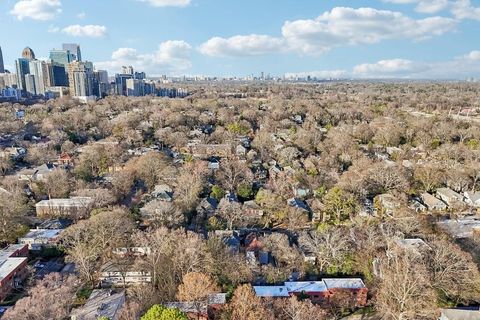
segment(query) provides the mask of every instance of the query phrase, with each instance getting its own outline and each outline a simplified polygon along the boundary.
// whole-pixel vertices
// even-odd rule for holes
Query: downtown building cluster
[[[83,61],[80,46],[76,44],[63,44],[61,49],[54,49],[50,51],[49,59],[45,61],[37,59],[33,50],[27,46],[22,52],[21,57],[15,60],[15,72],[10,72],[4,68],[2,53],[0,47],[0,98],[13,100],[42,98],[51,99],[68,95],[85,102],[92,101],[110,95],[139,96],[152,95],[166,96],[174,98],[188,95],[185,90],[173,88],[157,88],[155,81],[147,79],[145,72],[136,72],[132,66],[122,66],[122,72],[110,78],[107,71],[95,69],[93,63],[89,61]]]

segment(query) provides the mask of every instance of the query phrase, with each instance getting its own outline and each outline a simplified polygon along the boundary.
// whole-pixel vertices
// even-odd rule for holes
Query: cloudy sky
[[[0,0],[0,30],[5,31],[0,41],[6,65],[10,68],[25,46],[30,46],[39,58],[47,58],[50,49],[61,47],[62,42],[75,42],[81,45],[83,58],[94,62],[97,68],[117,72],[122,65],[131,65],[152,75],[206,75],[235,76],[258,75],[261,71],[274,75],[293,74],[323,77],[464,79],[468,77],[480,77],[480,0],[212,0]]]

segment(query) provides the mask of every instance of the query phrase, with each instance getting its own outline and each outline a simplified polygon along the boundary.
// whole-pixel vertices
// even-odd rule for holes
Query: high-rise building
[[[4,73],[1,75],[0,76],[3,80],[4,86],[7,87],[12,88],[16,88],[18,87],[17,74],[13,73],[7,73],[9,72],[5,73]]]
[[[4,64],[2,50],[0,46],[0,73],[5,73]]]
[[[26,74],[24,77],[25,84],[25,88],[24,90],[29,94],[33,95],[37,95],[38,94],[37,91],[35,84],[35,76],[31,74]]]
[[[134,70],[132,66],[122,66],[122,73],[124,74],[128,74],[132,75],[134,74]]]
[[[35,59],[35,55],[33,51],[30,47],[26,47],[22,52],[22,58],[29,60],[33,60]]]
[[[66,43],[68,44],[63,44],[62,47],[64,51],[69,51],[71,55],[72,61],[82,61],[81,54],[80,45],[71,43]]]
[[[109,81],[108,78],[108,72],[105,70],[95,70],[94,73],[94,95],[102,98],[108,95],[110,87]]]
[[[17,85],[18,89],[25,90],[26,90],[25,75],[30,74],[29,63],[30,60],[25,58],[20,58],[15,61],[16,66],[17,80]]]
[[[50,51],[50,59],[55,62],[60,64],[67,68],[68,64],[73,61],[72,56],[69,50],[60,50],[54,49]]]
[[[94,73],[94,75],[96,79],[99,83],[107,83],[109,82],[108,77],[108,72],[105,70],[95,70]]]
[[[47,63],[48,65],[50,77],[50,86],[57,87],[68,87],[68,80],[65,66],[57,62],[51,61]]]
[[[143,80],[146,79],[146,75],[145,72],[134,72],[134,78],[139,80]]]
[[[70,92],[70,96],[81,97],[86,97],[93,96],[93,69],[89,68],[89,64],[85,62],[74,61],[68,65],[68,73]]]
[[[50,79],[48,67],[46,62],[38,60],[33,60],[29,62],[30,75],[34,75],[35,87],[35,95],[45,95],[46,88],[50,86]]]
[[[116,74],[115,79],[115,93],[118,95],[127,95],[127,88],[126,81],[133,78],[133,75],[131,74]]]
[[[144,94],[144,83],[142,80],[132,79],[127,79],[126,82],[126,90],[127,96],[143,96]]]

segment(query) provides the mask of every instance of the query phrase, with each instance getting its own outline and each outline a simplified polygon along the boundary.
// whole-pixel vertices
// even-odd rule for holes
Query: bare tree
[[[384,316],[388,319],[402,320],[415,319],[435,319],[435,310],[432,310],[435,306],[436,295],[431,285],[428,272],[418,255],[410,251],[391,251],[390,254],[381,261],[381,279],[375,300],[375,305],[380,314]]]
[[[44,279],[38,281],[28,292],[28,296],[21,299],[16,303],[14,307],[10,309],[4,314],[3,319],[12,320],[22,319],[27,320],[61,320],[66,318],[69,314],[70,307],[73,302],[76,290],[79,284],[78,280],[72,276],[63,276],[57,273],[48,274]]]
[[[248,284],[237,287],[235,291],[232,299],[229,305],[231,312],[231,320],[256,320],[261,319],[266,320],[275,319],[273,314],[267,309],[260,298],[256,296],[251,285]]]

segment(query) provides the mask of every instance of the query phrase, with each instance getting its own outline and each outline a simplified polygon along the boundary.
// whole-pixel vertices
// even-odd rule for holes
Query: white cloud
[[[81,12],[77,14],[77,18],[80,19],[84,19],[86,17],[86,13],[85,12]]]
[[[10,14],[14,15],[20,21],[26,18],[30,18],[34,20],[45,21],[54,19],[57,15],[61,13],[62,11],[61,7],[62,5],[60,0],[21,0],[23,1],[18,1],[10,12]]]
[[[398,4],[416,4],[416,6],[415,10],[418,12],[431,14],[439,12],[445,9],[449,6],[449,1],[447,0],[384,0],[384,2],[386,2]]]
[[[480,20],[480,7],[473,7],[470,0],[457,0],[452,4],[452,8],[451,10],[453,15],[458,19],[467,19]]]
[[[270,36],[264,35],[250,34],[252,35],[236,36],[228,38],[215,37],[210,39],[200,46],[200,52],[206,55],[213,56],[248,56],[266,54],[266,53],[282,51],[285,47],[284,39],[276,38]]]
[[[134,48],[120,48],[113,52],[110,61],[99,62],[94,65],[99,69],[105,69],[112,73],[120,72],[122,66],[127,65],[131,65],[137,70],[141,70],[153,75],[159,75],[167,73],[175,73],[189,69],[191,67],[190,54],[192,46],[184,41],[174,40],[170,40],[161,43],[156,51],[152,53],[148,53],[144,54],[140,53]]]
[[[200,46],[200,52],[212,56],[244,56],[262,54],[281,51],[290,51],[302,54],[319,55],[335,47],[362,44],[371,44],[393,39],[401,39],[422,40],[441,35],[455,29],[458,22],[454,19],[435,16],[422,19],[413,19],[399,12],[369,8],[361,8],[357,9],[346,7],[337,7],[324,13],[315,19],[309,19],[290,21],[285,22],[282,28],[282,37],[277,38],[266,35],[239,35],[228,38],[214,37]]]
[[[393,59],[389,60],[382,60],[375,63],[367,63],[358,65],[353,68],[353,74],[362,77],[376,77],[380,78],[387,77],[411,76],[414,74],[424,71],[429,68],[427,66],[421,63],[417,63],[413,61],[404,59]]]
[[[464,59],[472,61],[480,61],[480,51],[476,50],[474,51],[472,51],[468,54],[460,58],[463,59]]]
[[[61,29],[61,32],[65,33],[72,36],[79,37],[86,37],[97,38],[105,36],[107,32],[107,28],[105,26],[97,25],[71,25]]]
[[[191,4],[191,0],[137,0],[142,2],[146,2],[152,6],[157,7],[170,7],[168,6],[175,7],[185,7]]]
[[[289,78],[297,76],[303,78],[308,76],[320,78],[349,78],[372,79],[464,79],[472,77],[478,78],[480,73],[480,50],[475,50],[447,61],[431,62],[414,61],[406,59],[386,59],[371,63],[365,63],[354,66],[351,71],[340,70],[291,73],[284,75]]]
[[[400,4],[416,4],[415,10],[419,12],[432,14],[441,11],[445,9],[449,9],[452,14],[455,18],[460,20],[467,19],[480,20],[480,7],[474,7],[471,2],[471,0],[382,0],[385,2]]]
[[[457,23],[454,19],[439,17],[432,17],[416,20],[408,17],[399,12],[388,11],[371,8],[362,8],[356,9],[344,7],[337,7],[315,19],[299,20],[285,23],[281,32],[292,49],[309,54],[319,54],[334,47],[359,44],[370,44],[392,39],[407,39],[420,40],[435,36],[441,35],[454,29]]]

